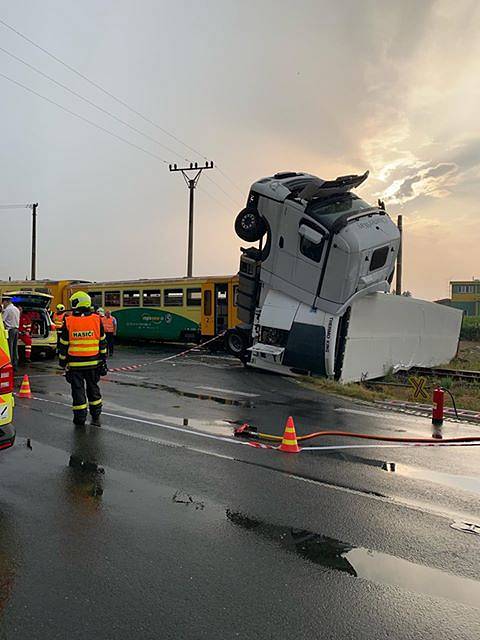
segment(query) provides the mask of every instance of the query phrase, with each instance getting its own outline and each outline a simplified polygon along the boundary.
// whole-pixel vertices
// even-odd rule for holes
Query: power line
[[[39,97],[62,110],[119,140],[140,151],[160,161],[165,164],[169,164],[168,162],[156,154],[126,139],[81,115],[39,93],[25,85],[0,72],[0,76],[12,83],[22,88],[30,93]]]
[[[126,121],[123,120],[97,104],[82,95],[34,66],[0,46],[0,50],[12,58],[34,71],[41,76],[47,79],[98,110],[147,139],[155,143],[183,160],[189,161],[189,159],[185,158],[169,147],[163,144],[159,141],[138,129]]]
[[[234,181],[224,172],[218,164],[216,164],[216,167],[220,174],[234,186],[239,192],[243,197],[244,195],[244,191],[238,187]]]
[[[227,191],[212,178],[208,175],[204,176],[213,184],[225,195],[229,198],[230,201],[237,205],[238,203]]]
[[[22,88],[28,92],[40,98],[84,122],[100,130],[118,140],[142,152],[155,159],[160,161],[164,164],[170,164],[166,160],[144,148],[132,142],[75,112],[25,85],[0,72],[0,76],[12,83]],[[227,206],[205,189],[201,189],[204,193],[223,207],[228,208]],[[12,205],[16,208],[22,208],[26,205]],[[3,208],[11,208],[11,205],[0,205]]]
[[[198,186],[197,188],[201,191],[207,195],[224,209],[228,209],[229,207],[215,196],[206,190],[202,187]]]
[[[168,136],[205,160],[209,159],[203,154],[195,148],[186,143],[177,136],[168,131],[121,99],[116,96],[99,84],[86,76],[54,54],[35,42],[27,36],[0,18],[0,24],[14,33],[41,51],[79,77],[133,113],[161,131]],[[244,193],[227,174],[217,164],[217,168],[222,176],[227,180],[243,195]],[[181,157],[178,153],[174,152],[177,156]]]
[[[0,51],[14,59],[61,88],[123,125],[140,135],[170,152],[174,155],[189,163],[189,159],[184,157],[173,149],[165,145],[155,138],[145,133],[119,117],[82,95],[76,91],[47,74],[28,62],[4,48],[0,46]],[[225,189],[209,176],[206,176],[216,187],[234,203],[238,204]]]
[[[168,131],[146,116],[132,107],[124,101],[113,94],[100,85],[83,74],[46,49],[29,38],[24,34],[13,27],[0,18],[0,24],[7,28],[26,41],[72,72],[121,105],[145,121],[159,129],[166,135],[170,137],[207,161],[205,156],[197,150],[189,145],[173,134]]]
[[[0,209],[31,209],[33,206],[33,204],[0,204]]]

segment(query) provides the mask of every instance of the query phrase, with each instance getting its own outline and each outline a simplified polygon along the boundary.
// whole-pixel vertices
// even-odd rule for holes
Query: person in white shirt
[[[12,364],[15,369],[18,363],[18,350],[17,346],[18,340],[18,334],[20,319],[20,310],[12,303],[11,298],[7,296],[3,296],[2,299],[3,306],[2,317],[4,326],[8,333],[8,342]]]

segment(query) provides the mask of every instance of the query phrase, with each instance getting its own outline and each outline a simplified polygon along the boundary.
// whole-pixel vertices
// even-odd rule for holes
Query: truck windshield
[[[326,198],[312,200],[305,209],[305,213],[320,222],[328,229],[341,217],[345,216],[345,214],[353,214],[372,209],[372,206],[354,194],[350,192],[336,195]]]

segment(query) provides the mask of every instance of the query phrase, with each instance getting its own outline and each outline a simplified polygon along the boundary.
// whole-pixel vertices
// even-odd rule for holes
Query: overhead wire
[[[22,88],[30,93],[39,97],[60,109],[100,130],[138,150],[160,161],[165,164],[169,164],[165,159],[134,143],[85,117],[79,114],[55,101],[41,94],[33,89],[14,79],[0,72],[0,76],[12,83]]]
[[[156,154],[136,144],[83,116],[40,93],[18,81],[0,72],[0,76],[12,83],[22,88],[28,92],[40,98],[84,122],[104,132],[118,140],[146,154],[155,159],[160,161],[164,164],[170,164],[168,161]],[[222,202],[215,196],[205,189],[198,187],[204,193],[223,207],[228,208],[226,204]]]
[[[231,179],[227,173],[223,171],[221,167],[216,162],[216,167],[219,172],[225,179],[231,183],[233,187],[235,187],[242,196],[244,196],[244,191],[238,187],[235,182]]]
[[[20,82],[0,72],[0,76],[12,83],[22,88],[28,92],[40,98],[73,116],[106,133],[120,141],[136,149],[165,164],[171,164],[161,157],[115,133],[70,109],[34,90]],[[221,201],[205,189],[201,187],[201,190],[213,200],[222,206],[227,208],[227,205]],[[17,205],[20,207],[24,208],[24,205]],[[8,208],[4,206],[3,208]]]
[[[182,156],[172,149],[151,136],[145,133],[119,117],[79,93],[40,70],[26,61],[0,46],[0,51],[1,51],[22,64],[31,69],[41,76],[70,93],[76,97],[130,129],[140,135],[151,141],[177,156],[188,162],[190,160]]]
[[[213,184],[225,195],[229,198],[230,201],[237,205],[238,204],[238,200],[237,200],[233,197],[214,180],[210,175],[206,174],[205,173],[205,177]]]
[[[31,204],[0,204],[0,209],[26,209],[31,208]]]
[[[185,142],[177,136],[167,130],[147,116],[146,116],[123,100],[119,98],[99,84],[88,77],[45,48],[5,21],[0,18],[0,24],[11,31],[36,48],[97,89],[122,106],[159,130],[180,144],[205,160],[210,159],[194,147]],[[243,192],[226,173],[216,164],[219,173],[226,179],[243,195]],[[210,178],[215,185],[222,190],[216,182]],[[173,152],[180,157],[179,153]]]

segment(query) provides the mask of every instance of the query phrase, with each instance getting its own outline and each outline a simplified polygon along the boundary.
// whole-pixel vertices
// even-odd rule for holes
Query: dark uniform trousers
[[[87,408],[89,408],[91,416],[94,419],[100,416],[102,409],[102,398],[98,383],[100,379],[100,374],[98,368],[84,370],[80,370],[72,368],[67,372],[67,380],[71,386],[72,397],[73,403],[74,423],[78,425],[83,425],[87,417]]]

